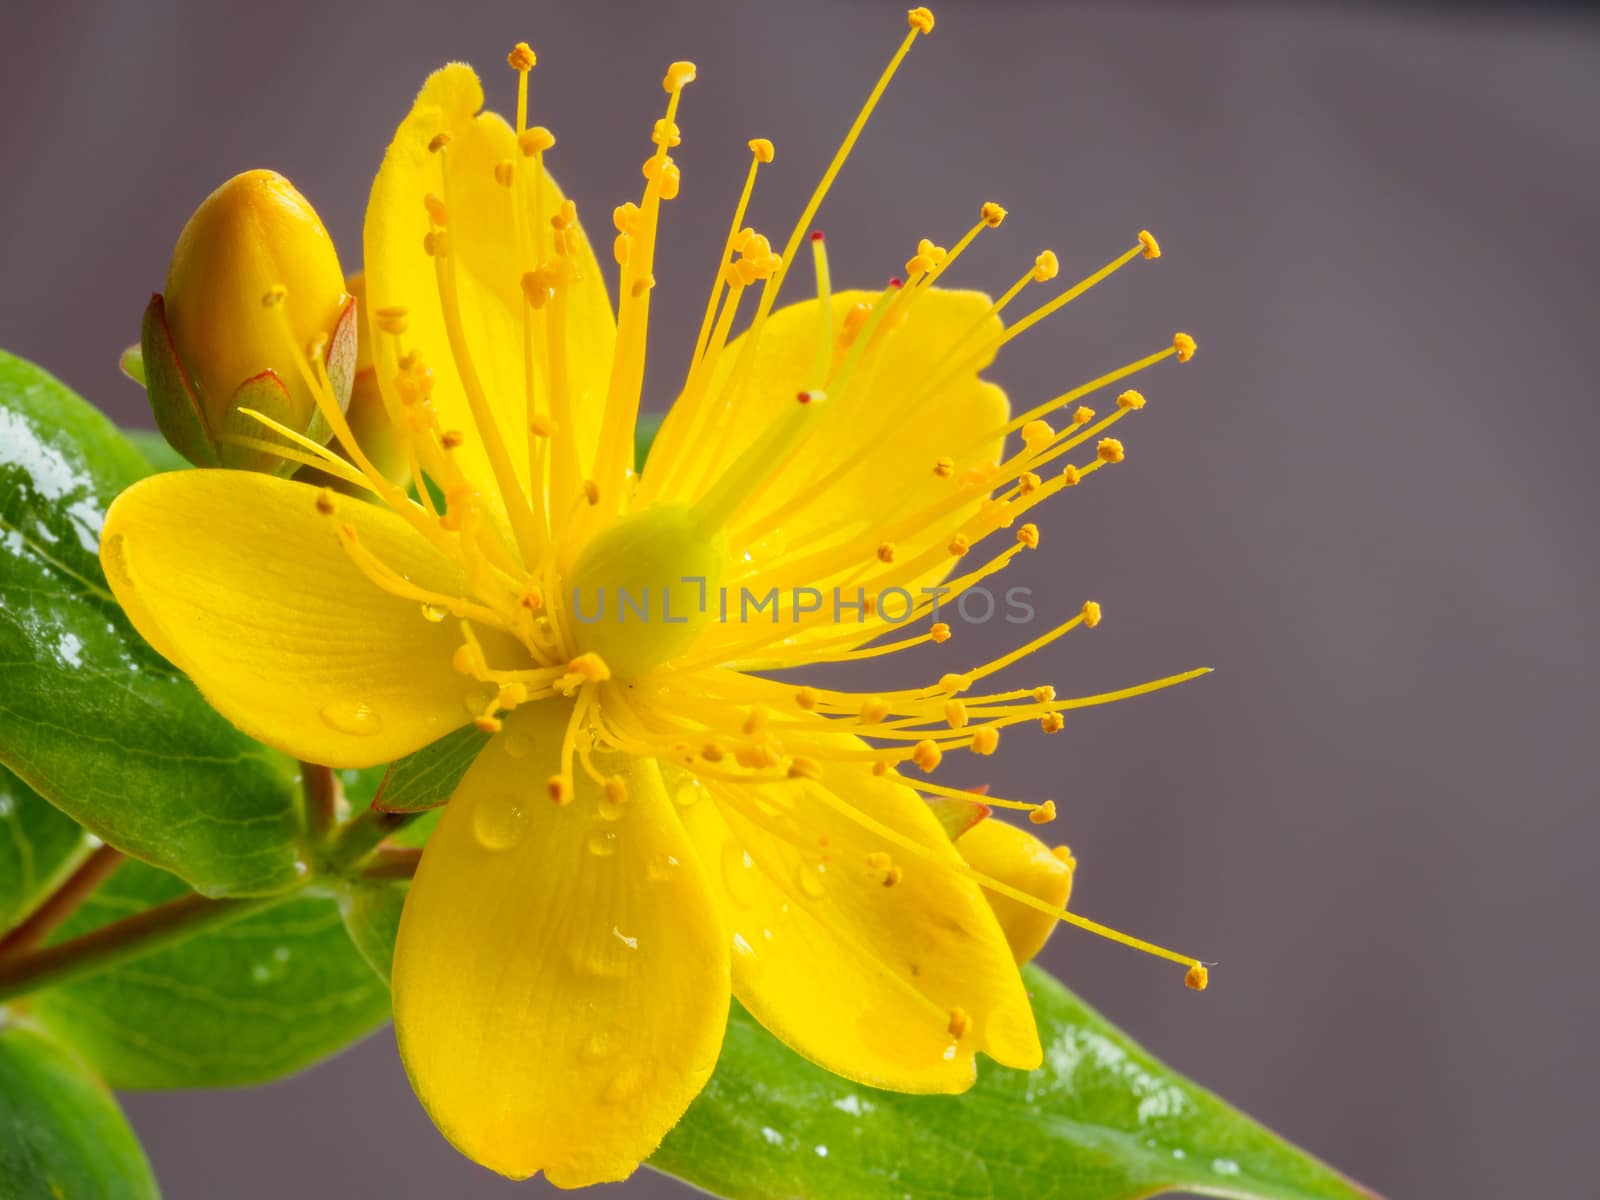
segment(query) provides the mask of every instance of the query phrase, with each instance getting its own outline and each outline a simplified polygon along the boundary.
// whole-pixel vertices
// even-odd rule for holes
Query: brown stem
[[[313,834],[319,839],[329,833],[336,825],[338,813],[338,802],[341,792],[340,784],[330,766],[301,761],[302,784],[307,805],[308,823]]]
[[[124,860],[121,852],[108,845],[103,845],[97,849],[21,923],[0,939],[0,960],[28,951],[42,943],[48,935],[72,914],[78,907],[112,872]]]
[[[380,846],[362,873],[362,877],[368,879],[409,879],[413,877],[421,859],[422,851],[414,848]]]

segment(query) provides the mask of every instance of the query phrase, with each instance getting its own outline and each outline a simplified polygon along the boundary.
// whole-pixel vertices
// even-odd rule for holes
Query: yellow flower
[[[1105,430],[1144,403],[1127,391],[1103,418],[1080,409],[1057,431],[1048,418],[1133,372],[1194,347],[1188,338],[1015,416],[981,372],[1005,343],[1155,244],[1146,234],[1117,260],[1005,328],[1000,315],[1020,293],[1056,276],[1055,256],[1041,253],[1000,299],[936,286],[973,240],[1005,218],[992,203],[951,249],[920,241],[900,282],[878,292],[831,292],[824,244],[809,224],[889,78],[933,17],[916,8],[906,37],[781,250],[743,224],[746,202],[773,145],[758,138],[683,388],[641,474],[632,463],[662,208],[678,194],[678,107],[695,68],[672,64],[639,199],[612,214],[620,282],[615,317],[585,231],[544,165],[554,136],[527,120],[530,49],[518,45],[515,124],[483,111],[479,79],[462,64],[432,74],[390,146],[372,190],[363,243],[374,371],[418,487],[412,500],[366,457],[313,365],[296,363],[351,463],[263,417],[297,447],[284,453],[365,490],[373,504],[266,475],[197,471],[156,476],[127,491],[108,514],[101,553],[112,587],[144,635],[244,730],[303,759],[347,767],[389,762],[472,722],[492,737],[461,782],[425,852],[405,909],[392,977],[398,1043],[413,1084],[434,1121],[460,1150],[501,1173],[573,1186],[624,1177],[653,1150],[713,1071],[731,993],[800,1054],[865,1085],[949,1094],[971,1085],[976,1051],[1016,1068],[1037,1066],[1042,1051],[1017,966],[1057,919],[1109,932],[1063,909],[1069,866],[1017,831],[967,837],[976,798],[927,778],[949,752],[992,753],[1011,726],[1059,730],[1063,712],[1172,683],[1062,700],[1048,686],[991,690],[990,677],[1100,614],[1092,602],[1005,656],[952,672],[948,650],[926,686],[865,693],[783,681],[770,672],[940,645],[953,635],[938,613],[1040,542],[1031,509],[1123,455]],[[819,296],[775,311],[779,288],[808,246]],[[1046,821],[1054,804],[986,799]],[[747,331],[729,341],[737,312],[756,291]],[[1195,960],[1114,935],[1191,967]]]

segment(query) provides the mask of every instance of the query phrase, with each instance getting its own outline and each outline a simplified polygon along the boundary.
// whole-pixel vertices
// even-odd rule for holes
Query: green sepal
[[[0,1025],[0,1195],[9,1200],[158,1200],[159,1192],[144,1152],[111,1093],[68,1051],[35,1031],[22,1027]]]
[[[212,467],[220,465],[218,445],[208,422],[197,390],[179,359],[165,315],[163,297],[158,293],[153,295],[143,318],[140,346],[145,385],[158,428],[169,443],[195,466]]]
[[[356,373],[359,320],[358,301],[352,296],[347,299],[332,330],[324,360],[327,376],[340,411],[347,413]],[[333,437],[333,431],[320,409],[314,409],[304,435],[321,445],[326,445]]]
[[[372,801],[372,807],[389,812],[420,812],[443,805],[450,799],[461,779],[492,736],[469,724],[390,765]]]
[[[147,383],[142,350],[140,346],[136,344],[125,348],[119,357],[118,366],[123,374],[142,388],[147,387]]]
[[[248,409],[268,417],[289,429],[297,429],[303,419],[291,394],[276,372],[269,368],[245,380],[231,394],[222,430],[224,434],[249,437],[270,443],[290,446],[289,442],[244,411]],[[282,476],[292,475],[302,464],[267,451],[224,442],[221,451],[223,465],[231,469],[241,469]]]
[[[944,829],[948,837],[953,841],[989,816],[992,810],[975,797],[970,801],[955,797],[934,795],[924,797],[925,802]]]

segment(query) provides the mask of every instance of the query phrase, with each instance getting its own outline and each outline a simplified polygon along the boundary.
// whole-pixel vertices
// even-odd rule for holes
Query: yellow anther
[[[874,763],[872,767],[872,774],[878,777],[882,777],[887,775],[889,771],[889,763],[886,761],[880,761]]]
[[[819,700],[819,694],[815,688],[808,686],[802,686],[796,690],[794,698],[797,706],[806,711],[814,711]]]
[[[742,724],[741,728],[746,735],[754,736],[766,728],[770,715],[765,707],[757,705],[750,708]]]
[[[385,306],[377,309],[375,313],[376,322],[379,328],[383,332],[396,335],[403,334],[407,328],[408,309],[402,306]]]
[[[963,1008],[955,1007],[950,1010],[947,1027],[947,1032],[958,1041],[965,1037],[971,1026],[971,1019],[969,1015]]]
[[[1199,991],[1205,990],[1208,985],[1208,970],[1204,965],[1196,963],[1191,966],[1185,976],[1185,986],[1192,990]]]
[[[953,536],[947,547],[949,552],[953,556],[959,557],[969,552],[970,548],[970,539],[965,535],[959,533]]]
[[[1075,870],[1077,861],[1070,847],[1066,845],[1059,845],[1051,849],[1050,853],[1070,870]]]
[[[474,718],[473,725],[481,732],[492,734],[500,732],[503,728],[503,722],[497,717],[485,714]]]
[[[545,603],[544,595],[541,589],[535,586],[530,586],[523,593],[519,601],[522,607],[531,611],[536,611],[543,608]]]
[[[917,254],[905,262],[904,270],[907,278],[911,279],[921,275],[932,269],[934,265],[931,259],[921,254]]]
[[[926,773],[930,773],[937,768],[942,760],[942,753],[938,745],[931,740],[924,740],[919,742],[914,746],[911,757],[915,764]]]
[[[951,699],[944,705],[944,715],[947,725],[953,729],[964,727],[968,722],[968,713],[964,703],[955,699]]]
[[[1003,221],[1007,215],[1007,210],[995,202],[986,202],[981,206],[980,215],[983,223],[990,228],[998,227]]]
[[[551,216],[550,221],[553,228],[559,231],[564,231],[576,225],[577,221],[577,213],[575,201],[568,199],[563,201],[556,213]]]
[[[554,293],[557,280],[556,274],[550,267],[546,266],[526,272],[521,276],[520,283],[525,299],[533,309],[542,309]]]
[[[621,805],[626,803],[628,799],[628,792],[625,780],[618,776],[611,776],[606,779],[604,788],[607,799],[612,805]]]
[[[438,257],[448,254],[450,245],[448,236],[443,230],[432,230],[424,235],[423,244],[424,252],[431,257]]]
[[[1119,409],[1132,410],[1138,410],[1143,408],[1146,402],[1144,397],[1139,391],[1129,389],[1116,396],[1116,403]]]
[[[613,244],[613,253],[616,263],[620,266],[624,266],[628,263],[631,253],[631,247],[632,239],[630,234],[624,232],[617,235]]]
[[[678,91],[696,78],[696,67],[694,63],[685,61],[671,63],[666,73],[662,85],[665,91],[670,94]]]
[[[859,712],[859,719],[864,724],[876,724],[880,722],[888,715],[890,708],[888,701],[881,697],[874,696],[867,699],[862,703]]]
[[[953,475],[955,468],[954,460],[947,456],[941,456],[934,463],[934,474],[941,478],[948,478]]]
[[[1050,703],[1056,699],[1056,689],[1050,685],[1043,685],[1032,689],[1031,697],[1035,703]]]
[[[1055,801],[1047,800],[1029,812],[1029,822],[1036,824],[1044,824],[1053,821],[1057,815]]]
[[[494,165],[494,177],[501,186],[508,187],[512,185],[515,175],[514,165],[511,160],[501,160]]]
[[[658,146],[675,147],[681,144],[681,131],[675,122],[668,122],[664,117],[656,120],[653,126],[650,140]]]
[[[725,750],[720,744],[714,741],[709,741],[700,748],[700,757],[706,762],[714,764],[723,760],[725,756]]]
[[[1096,414],[1094,410],[1083,406],[1076,409],[1072,415],[1072,422],[1076,425],[1086,425],[1093,421]]]
[[[1099,441],[1096,448],[1097,456],[1100,460],[1109,464],[1120,463],[1125,457],[1125,451],[1122,443],[1117,439],[1107,437]]]
[[[599,485],[595,480],[590,479],[583,482],[583,493],[588,504],[594,506],[599,503],[601,492]]]
[[[787,772],[790,778],[799,778],[815,780],[821,778],[823,772],[821,763],[813,758],[801,756],[792,759]]]
[[[587,652],[577,656],[568,663],[568,671],[582,676],[591,683],[603,682],[611,678],[610,669],[600,656],[592,652]]]
[[[998,747],[1000,736],[998,728],[991,726],[981,726],[974,731],[970,747],[974,753],[987,756],[993,754]]]
[[[552,775],[547,779],[546,784],[547,793],[552,803],[559,807],[569,805],[572,799],[572,788],[569,780],[560,775]]]
[[[484,673],[485,665],[480,649],[471,643],[462,643],[452,655],[452,667],[456,672],[466,675],[476,677]]]
[[[1018,486],[1020,494],[1025,495],[1030,494],[1038,489],[1041,485],[1041,479],[1035,472],[1025,471],[1018,476]]]
[[[619,234],[631,234],[637,230],[641,215],[639,207],[634,203],[630,201],[616,207],[613,211],[613,225]]]
[[[918,6],[907,11],[908,23],[909,27],[924,35],[930,34],[934,28],[935,20],[933,13],[926,7]]]
[[[462,445],[465,439],[461,430],[447,430],[440,435],[440,444],[446,450],[453,450]]]
[[[903,879],[903,872],[899,866],[890,866],[886,872],[881,886],[888,887],[894,887]]]
[[[881,871],[888,869],[892,863],[891,855],[882,851],[873,851],[866,856],[866,863],[870,870]]]
[[[431,222],[438,226],[448,225],[449,217],[448,209],[441,197],[433,193],[426,193],[423,198],[424,207]]]
[[[879,560],[885,564],[892,563],[895,559],[895,547],[893,543],[885,541],[879,544],[877,548],[876,555]]]
[[[1064,727],[1064,717],[1058,712],[1049,712],[1040,719],[1040,729],[1046,734],[1052,734],[1060,732]]]
[[[1062,471],[1063,486],[1076,486],[1080,481],[1081,477],[1081,473],[1075,465],[1071,464],[1067,464]]]
[[[932,243],[930,239],[923,238],[918,241],[917,255],[928,259],[934,266],[942,265],[948,256],[946,248]]]
[[[331,515],[335,510],[334,494],[330,488],[324,487],[318,490],[315,502],[317,511],[324,515]]]
[[[1049,442],[1054,436],[1054,428],[1045,420],[1033,420],[1025,424],[1020,431],[1023,443],[1031,449]]]
[[[536,414],[529,421],[529,431],[536,436],[546,438],[553,436],[557,429],[556,423],[549,417],[543,414]]]
[[[1179,333],[1174,336],[1173,346],[1176,351],[1177,360],[1181,363],[1189,361],[1193,356],[1197,348],[1197,344],[1191,336],[1185,333]]]
[[[1057,256],[1053,251],[1045,250],[1036,257],[1031,277],[1036,282],[1046,282],[1056,277],[1059,272],[1059,261]]]
[[[1026,523],[1017,532],[1016,539],[1018,543],[1031,550],[1038,548],[1040,537],[1037,525],[1033,523]]]
[[[507,56],[508,63],[511,68],[520,72],[525,72],[530,70],[536,65],[537,57],[529,44],[525,42],[518,42]]]
[[[531,156],[551,149],[557,143],[554,135],[548,128],[541,126],[534,126],[523,131],[517,138],[519,148],[525,156]]]
[[[1144,259],[1155,259],[1160,257],[1161,251],[1158,241],[1148,230],[1141,230],[1138,235],[1138,241],[1142,248]]]
[[[450,144],[451,136],[448,132],[441,132],[434,135],[430,140],[427,147],[430,153],[437,153],[443,150]]]
[[[938,680],[938,689],[943,692],[952,695],[958,694],[971,686],[971,679],[964,675],[956,673],[946,673]]]
[[[1092,601],[1087,601],[1082,605],[1081,613],[1084,626],[1088,628],[1094,628],[1100,623],[1102,616],[1102,609],[1098,602]]]
[[[936,622],[929,628],[929,638],[936,644],[941,644],[949,640],[951,636],[951,628],[946,622]]]
[[[262,296],[262,306],[268,308],[273,308],[282,303],[287,294],[287,288],[281,283],[270,287]]]
[[[749,141],[748,146],[758,161],[764,164],[774,162],[775,152],[774,144],[767,138],[756,138]]]

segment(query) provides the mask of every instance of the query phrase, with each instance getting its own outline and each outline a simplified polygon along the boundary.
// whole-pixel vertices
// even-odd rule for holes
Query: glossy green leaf
[[[149,472],[150,467],[105,419],[41,369],[0,351],[0,659],[7,663],[6,686],[0,697],[0,760],[49,800],[111,845],[175,871],[207,894],[265,892],[297,879],[298,809],[291,763],[244,736],[213,711],[191,684],[140,639],[108,591],[96,554],[105,508],[119,491]]]
[[[38,1022],[76,1050],[113,1086],[139,1089],[235,1086],[260,1083],[286,1076],[348,1046],[380,1025],[389,1015],[389,992],[346,935],[334,898],[303,895],[195,935],[127,963],[29,997],[29,1011]],[[177,878],[139,863],[126,863],[79,909],[53,940],[59,941],[185,893],[186,889]]]
[[[387,983],[391,976],[394,948],[408,885],[405,881],[354,881],[340,888],[339,908],[350,938],[373,970]]]
[[[13,1026],[0,1028],[0,1195],[9,1200],[154,1200],[160,1195],[143,1152],[111,1093],[70,1053],[34,1031]]]
[[[372,802],[381,809],[394,812],[423,811],[446,804],[461,779],[491,737],[469,724],[398,761],[388,768]]]
[[[1026,971],[1045,1050],[1045,1065],[1037,1072],[1019,1072],[984,1063],[974,1089],[960,1097],[909,1096],[859,1087],[806,1062],[777,1042],[736,1004],[715,1076],[653,1158],[650,1165],[732,1200],[802,1197],[806,1200],[904,1200],[905,1196],[961,1200],[1125,1200],[1176,1191],[1244,1200],[1354,1200],[1368,1193],[1153,1059],[1041,970]]]
[[[21,921],[88,852],[88,844],[82,828],[35,793],[5,768],[0,766],[0,933]]]

